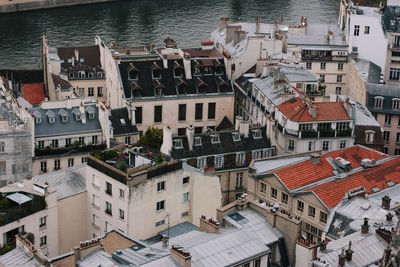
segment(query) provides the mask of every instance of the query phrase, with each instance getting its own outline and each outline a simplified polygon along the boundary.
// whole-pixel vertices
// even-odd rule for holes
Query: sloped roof
[[[327,121],[352,120],[346,111],[343,106],[343,102],[325,102],[313,103],[317,108],[317,115],[315,119],[309,114],[308,109],[309,109],[306,103],[303,103],[300,97],[298,97],[289,100],[277,106],[278,109],[290,120],[300,122],[325,121]]]
[[[24,97],[30,104],[35,105],[39,104],[43,101],[45,100],[44,85],[44,83],[33,83],[29,84],[24,84],[23,87],[23,95]]]
[[[71,59],[74,55],[74,50],[78,48],[79,54],[79,58],[83,58],[84,60],[83,64],[88,67],[101,67],[100,56],[100,51],[98,46],[96,45],[90,45],[92,46],[68,47],[58,47],[57,50],[58,56],[65,61],[61,63],[61,67],[63,68],[67,68],[72,67],[72,63],[68,62],[68,59]]]
[[[59,75],[51,74],[52,79],[55,87],[57,88],[59,85],[61,90],[67,90],[72,88],[72,86],[69,82],[69,81],[62,79]]]
[[[27,253],[21,248],[16,248],[0,256],[0,265],[3,266],[17,266],[34,267],[43,266],[36,258],[31,256]]]
[[[138,133],[138,129],[137,129],[136,125],[132,125],[131,121],[128,114],[128,109],[125,107],[121,107],[123,108],[119,108],[111,109],[111,115],[110,120],[113,128],[113,132],[114,136],[129,134]]]
[[[221,121],[217,126],[216,129],[217,131],[226,130],[232,129],[234,126],[231,121],[226,117],[228,116],[224,116],[224,117]]]

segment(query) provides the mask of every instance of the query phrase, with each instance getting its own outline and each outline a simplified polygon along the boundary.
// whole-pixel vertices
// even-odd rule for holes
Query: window
[[[341,83],[342,81],[343,76],[341,75],[337,75],[337,82]]]
[[[391,125],[391,115],[387,114],[386,116],[385,114],[385,118],[384,125],[387,126]]]
[[[181,121],[185,121],[186,119],[186,104],[179,104],[178,113],[178,120]]]
[[[264,158],[268,156],[269,156],[268,150],[266,149],[262,149],[264,150],[256,150],[252,152],[252,158],[253,160],[258,159]]]
[[[183,184],[188,184],[190,180],[190,177],[184,177],[182,181]]]
[[[322,83],[325,82],[325,75],[320,75],[320,80]]]
[[[183,212],[181,215],[182,218],[189,216],[189,211],[185,211],[187,212]]]
[[[253,266],[254,267],[261,267],[261,259],[256,259],[255,261],[254,259]]]
[[[54,148],[58,148],[58,140],[52,140],[52,147]]]
[[[340,149],[346,148],[347,140],[341,140],[340,143]]]
[[[68,146],[72,144],[72,139],[70,138],[66,138],[65,141],[65,145]]]
[[[47,236],[43,236],[41,237],[40,238],[40,247],[42,247],[46,245],[47,245]]]
[[[397,133],[396,140],[397,143],[400,142],[400,133]]]
[[[112,195],[112,184],[108,182],[106,182],[106,188],[105,192],[110,195]]]
[[[129,136],[125,137],[125,143],[126,145],[130,145],[131,143],[131,138],[132,137]]]
[[[47,172],[47,161],[41,161],[40,164],[40,171],[44,173]]]
[[[208,103],[208,119],[211,120],[215,119],[216,105],[216,103],[214,102],[212,103]]]
[[[400,68],[390,68],[389,79],[394,80],[400,80]]]
[[[36,123],[39,124],[41,123],[41,117],[36,117],[35,120]]]
[[[392,109],[397,110],[399,110],[400,108],[400,99],[396,98],[392,100]],[[400,123],[400,120],[399,121]]]
[[[201,158],[197,158],[197,168],[201,169],[204,167],[202,166],[206,166],[206,159],[208,158],[204,157],[199,157]]]
[[[354,28],[354,36],[359,36],[360,26],[361,25],[355,25]]]
[[[99,178],[93,175],[93,177],[92,184],[97,187],[100,187],[100,182]]]
[[[92,87],[88,87],[88,96],[94,96],[94,88]]]
[[[224,156],[222,155],[218,155],[216,156],[215,157],[215,168],[223,168],[224,162]]]
[[[189,199],[189,192],[185,192],[183,195],[183,202],[187,202]]]
[[[277,189],[271,187],[271,197],[276,199],[277,197],[277,192],[278,194]]]
[[[243,187],[243,172],[240,172],[236,174],[236,189],[242,189]]]
[[[389,131],[384,131],[383,133],[383,137],[384,141],[388,141],[387,142],[389,141],[390,133]]]
[[[338,70],[343,70],[344,64],[342,63],[338,63]]]
[[[38,141],[38,148],[40,149],[44,149],[44,141]]]
[[[260,129],[257,129],[252,131],[253,135],[254,140],[255,139],[259,139],[262,138],[262,134]]]
[[[354,46],[352,48],[352,52],[357,53],[358,53],[358,47]]]
[[[329,149],[330,142],[328,141],[323,141],[322,144],[322,150],[324,151],[328,151]]]
[[[160,201],[156,203],[156,210],[159,211],[164,210],[165,206],[165,201],[163,200],[164,201]]]
[[[336,130],[339,131],[343,131],[349,128],[350,127],[350,123],[348,122],[338,122],[336,125]]]
[[[123,189],[119,189],[119,197],[123,199],[124,197],[125,191]]]
[[[400,155],[400,149],[395,149],[394,154],[395,155]]]
[[[328,218],[327,213],[320,211],[320,222],[326,223],[327,221],[327,216]]]
[[[238,132],[234,132],[233,131],[232,136],[233,141],[237,142],[235,141],[240,141],[241,140],[240,137],[240,133]]]
[[[60,170],[60,160],[54,160],[54,170]]]
[[[161,123],[162,121],[162,106],[155,106],[154,109],[154,122],[157,123]]]
[[[195,138],[194,136],[194,145],[197,146],[201,146],[202,144],[202,140],[200,136],[196,136]]]
[[[303,202],[299,200],[297,200],[297,210],[301,212],[305,211],[304,210],[304,202]]]
[[[217,133],[216,135],[212,135],[211,138],[211,143],[214,144],[220,143],[220,137]]]
[[[5,174],[6,172],[6,161],[0,161],[0,174]]]
[[[326,63],[325,62],[321,62],[320,67],[321,70],[325,70],[326,68]]]
[[[86,163],[88,158],[86,157],[82,157],[81,159],[81,163]]]
[[[384,147],[382,152],[385,154],[389,153],[388,152],[388,148],[386,147]]]
[[[157,227],[165,224],[165,220],[163,220],[156,222],[155,225]]]
[[[105,201],[106,207],[105,212],[110,215],[112,215],[112,204],[106,201],[106,203]]]
[[[86,145],[85,144],[85,142],[84,139],[85,141],[84,137],[79,137],[78,141],[80,146]]]
[[[152,71],[152,75],[153,79],[161,79],[161,73],[160,69],[153,69]]]
[[[307,62],[306,65],[306,69],[312,69],[312,62]]]
[[[341,95],[342,91],[342,87],[336,87],[336,93],[337,95]]]
[[[103,95],[103,87],[97,87],[97,95],[98,97],[102,97]]]
[[[100,200],[99,196],[98,196],[94,194],[93,195],[93,200],[92,204],[97,207],[100,207]]]
[[[260,192],[261,193],[265,195],[266,193],[267,188],[267,184],[266,184],[262,182],[261,181]]]
[[[97,144],[98,142],[98,136],[92,136],[92,144]]]
[[[119,210],[119,218],[123,220],[124,220],[125,216],[124,215],[124,210],[120,209]]]
[[[287,149],[291,151],[295,151],[295,147],[296,145],[295,140],[289,139],[287,141]]]
[[[288,202],[288,194],[282,192],[281,195],[281,200],[283,204],[287,204]]]
[[[137,124],[141,124],[142,122],[142,107],[136,107],[135,110],[135,123]]]
[[[99,217],[94,214],[93,215],[93,220],[92,224],[97,227],[99,227]]]
[[[78,95],[80,96],[84,96],[85,92],[85,89],[83,88],[78,88]]]
[[[314,142],[313,141],[309,141],[308,144],[308,151],[312,151],[314,148]]]
[[[73,158],[69,158],[68,161],[68,167],[70,167],[74,166],[74,159]]]
[[[309,206],[308,209],[308,216],[313,217],[315,217],[315,208],[311,206]]]
[[[203,104],[201,103],[196,103],[195,108],[195,120],[202,120],[203,110]]]
[[[376,96],[378,97],[375,97],[375,108],[379,108],[379,109],[383,107],[383,103],[384,99],[383,97]]]
[[[370,26],[365,26],[364,29],[364,34],[367,34],[368,35],[370,31]]]
[[[162,182],[158,182],[157,185],[157,192],[159,192],[165,190],[165,181],[160,181]]]
[[[241,166],[245,164],[246,154],[243,152],[239,153],[237,153],[236,156],[236,164],[237,166]]]
[[[199,126],[201,127],[195,127],[195,134],[201,134],[202,132],[203,127]]]
[[[40,221],[39,228],[41,228],[45,226],[46,226],[46,216],[42,217],[41,216]]]

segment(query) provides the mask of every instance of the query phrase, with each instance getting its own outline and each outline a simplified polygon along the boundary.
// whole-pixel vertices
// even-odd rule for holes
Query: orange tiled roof
[[[349,120],[351,119],[346,111],[343,106],[343,102],[328,102],[314,103],[317,108],[317,115],[315,119],[308,113],[308,109],[307,104],[303,103],[299,97],[296,98],[289,100],[277,106],[280,111],[289,119],[293,121],[303,122],[314,121],[328,121]]]
[[[39,104],[43,101],[45,100],[44,85],[44,83],[33,83],[31,84],[24,84],[23,87],[23,93],[24,97],[29,103],[33,105],[35,104]]]
[[[328,157],[334,158],[341,157],[350,162],[351,162],[351,169],[356,168],[361,166],[361,160],[365,158],[379,160],[390,156],[362,146],[355,146],[335,151],[329,152],[321,156],[319,164],[315,164],[308,160],[284,167],[271,172],[278,176],[278,177],[290,191],[313,183],[325,179],[334,175],[333,173],[334,167],[325,159]]]
[[[345,196],[345,193],[360,186],[364,186],[367,194],[373,193],[372,187],[376,186],[381,190],[389,187],[386,182],[391,181],[395,183],[400,183],[400,158],[398,157],[382,163],[375,167],[366,169],[348,176],[340,180],[336,180],[332,181],[307,189],[307,191],[313,191],[325,204],[329,209],[340,203]]]

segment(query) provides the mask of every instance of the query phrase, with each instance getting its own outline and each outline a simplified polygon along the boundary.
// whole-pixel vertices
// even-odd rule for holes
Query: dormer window
[[[37,124],[40,124],[42,120],[41,117],[36,117],[35,120]]]
[[[380,109],[384,106],[383,105],[384,98],[380,96],[376,96],[375,98],[375,102],[374,107]]]
[[[262,130],[259,129],[251,131],[253,132],[253,137],[254,139],[258,139],[262,138],[261,131]]]
[[[89,119],[93,119],[94,117],[94,113],[89,113]]]
[[[197,79],[197,83],[198,93],[205,93],[207,92],[207,88],[208,86],[202,79],[198,78]]]
[[[72,63],[72,59],[70,58],[68,58],[68,63]]]
[[[53,117],[49,117],[49,121],[50,123],[54,123],[55,122],[55,118]]]
[[[202,140],[200,136],[196,136],[195,138],[194,136],[194,145],[197,146],[201,146],[202,144]]]
[[[223,75],[224,74],[224,70],[225,70],[224,66],[217,66],[215,69],[215,74],[218,75]]]
[[[103,74],[102,72],[97,72],[97,77],[100,78],[104,75]]]
[[[374,138],[375,132],[376,131],[368,130],[366,131],[365,132],[365,138],[366,143],[372,143],[374,142]]]
[[[129,72],[129,79],[132,80],[138,80],[138,72],[135,70],[133,70]]]
[[[76,120],[80,121],[81,119],[81,115],[76,115]]]
[[[73,73],[69,73],[69,77],[71,80],[74,76],[74,74]]]
[[[217,133],[216,135],[211,135],[211,142],[212,144],[216,144],[220,143],[220,137]]]
[[[152,78],[155,79],[161,79],[161,67],[155,62],[153,62],[152,71]]]
[[[184,69],[176,60],[174,63],[174,77],[177,78],[181,78],[183,77]]]
[[[126,125],[126,123],[125,119],[121,118],[120,121],[122,126]]]
[[[93,107],[89,106],[86,108],[86,110],[88,114],[89,119],[93,119],[95,116],[95,111]]]
[[[174,148],[179,149],[179,148],[183,148],[183,143],[182,139],[176,139],[172,141],[174,142]]]
[[[392,101],[392,109],[395,110],[399,110],[400,108],[400,99],[398,98],[393,98]]]
[[[197,67],[195,67],[194,70],[194,75],[197,76],[201,76],[203,72],[203,68],[199,66]]]
[[[211,75],[213,72],[212,67],[210,66],[205,66],[204,69],[204,75]]]
[[[85,71],[79,71],[78,74],[78,78],[85,78],[86,76],[86,75]]]
[[[93,78],[94,77],[94,73],[92,72],[89,73],[89,78]]]
[[[68,120],[68,116],[62,116],[62,120],[63,122],[67,122]]]
[[[237,132],[233,132],[232,135],[233,141],[235,141],[236,142],[242,140],[240,138],[240,134]]]
[[[165,87],[158,81],[160,80],[156,80],[153,84],[154,89],[155,91],[155,95],[158,96],[163,96],[164,94],[164,89]]]

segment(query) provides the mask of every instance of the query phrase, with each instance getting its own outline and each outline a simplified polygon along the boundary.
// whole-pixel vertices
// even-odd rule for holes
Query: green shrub
[[[121,162],[117,163],[117,168],[122,171],[125,172],[126,172],[129,167],[129,165],[124,161],[119,161]]]
[[[28,235],[26,237],[33,245],[35,240],[34,238],[34,234],[30,232],[26,234]]]
[[[153,148],[159,150],[162,144],[163,138],[163,133],[160,129],[152,127],[148,127],[148,128],[146,131],[139,140],[140,143],[146,145],[151,148]]]
[[[110,149],[112,150],[107,150],[103,152],[104,161],[105,160],[110,160],[118,156],[118,150],[116,149]]]

